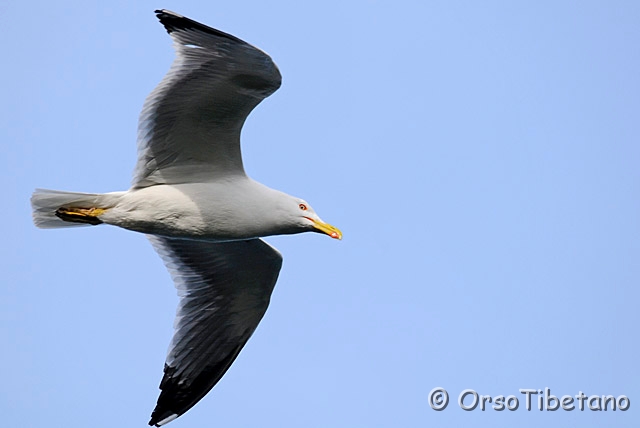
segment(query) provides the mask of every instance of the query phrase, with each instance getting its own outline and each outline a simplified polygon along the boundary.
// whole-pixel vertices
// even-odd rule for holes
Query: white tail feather
[[[71,192],[41,189],[36,189],[31,198],[33,220],[36,226],[40,228],[59,228],[85,226],[88,224],[64,221],[56,216],[56,211],[60,208],[64,207],[85,208],[106,208],[114,205],[114,197],[119,196],[120,192],[103,194],[98,194]]]

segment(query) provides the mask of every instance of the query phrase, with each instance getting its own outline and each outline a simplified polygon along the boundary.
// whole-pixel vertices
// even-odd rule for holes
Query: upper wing
[[[174,327],[175,331],[169,350],[164,369],[164,375],[160,385],[161,393],[148,425],[159,426],[176,418],[196,404],[220,379],[230,366],[257,326],[266,310],[282,264],[282,258],[279,252],[263,241],[258,239],[218,243],[168,238],[148,235],[150,240],[170,271],[177,287],[180,300]]]
[[[168,73],[146,100],[139,120],[138,143],[138,159],[134,175],[134,187],[142,187],[161,183],[174,184],[198,181],[209,181],[219,175],[244,174],[240,148],[240,130],[247,116],[256,105],[280,87],[281,75],[269,56],[260,50],[235,37],[166,10],[159,10],[155,13],[174,41],[176,57]]]

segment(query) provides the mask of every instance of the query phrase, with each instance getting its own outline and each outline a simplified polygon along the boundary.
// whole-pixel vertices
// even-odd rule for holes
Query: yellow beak
[[[335,239],[341,240],[343,235],[341,231],[337,228],[327,223],[307,217],[307,218],[313,222],[313,226],[320,231],[326,234]]]

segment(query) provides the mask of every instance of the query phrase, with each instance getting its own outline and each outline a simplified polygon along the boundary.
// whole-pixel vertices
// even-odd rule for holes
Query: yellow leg
[[[86,208],[62,207],[57,210],[56,211],[55,215],[64,221],[96,225],[103,223],[98,217],[104,213],[107,209],[99,208]]]

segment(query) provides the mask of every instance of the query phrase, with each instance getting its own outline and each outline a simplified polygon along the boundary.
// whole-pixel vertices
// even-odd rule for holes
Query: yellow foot
[[[57,209],[55,215],[64,221],[97,225],[103,223],[98,217],[104,213],[107,209],[99,208],[75,208],[71,207],[67,208],[62,207],[62,208]]]

